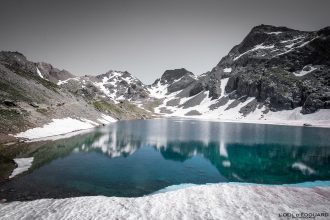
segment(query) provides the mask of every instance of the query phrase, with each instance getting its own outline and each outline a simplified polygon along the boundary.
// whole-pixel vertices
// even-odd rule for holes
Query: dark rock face
[[[330,109],[330,93],[328,92],[327,92],[323,94],[315,93],[313,93],[307,97],[306,101],[304,103],[302,111],[303,114],[313,113],[319,109]]]
[[[157,79],[151,86],[155,86],[159,84],[162,85],[168,85],[167,89],[169,94],[170,93],[171,93],[179,91],[184,89],[191,84],[196,81],[196,78],[193,73],[183,68],[179,69],[169,70],[167,70],[164,72],[160,79]]]
[[[37,76],[36,67],[35,63],[28,61],[24,55],[18,52],[2,51],[0,53],[0,63],[5,66],[11,69],[21,70],[22,71],[31,73]]]
[[[245,116],[257,109],[257,108],[261,106],[261,104],[260,106],[257,100],[253,100],[246,105],[241,108],[239,112],[243,114],[243,116]]]
[[[42,75],[44,76],[44,78],[54,83],[58,83],[59,81],[63,81],[68,79],[70,78],[74,78],[75,76],[69,72],[65,70],[60,70],[54,67],[50,64],[42,62],[38,63],[37,62],[37,67]]]
[[[74,75],[65,70],[60,70],[54,67],[50,64],[44,63],[34,63],[30,61],[28,61],[26,57],[22,54],[17,52],[4,51],[0,51],[0,63],[9,68],[10,69],[18,71],[23,73],[24,72],[28,73],[36,77],[40,77],[38,70],[39,70],[43,78],[48,80],[51,82],[56,84],[59,80],[65,80],[69,78],[73,78],[75,76]]]
[[[214,110],[222,106],[223,106],[228,103],[229,99],[229,97],[227,96],[225,97],[223,97],[218,100],[217,103],[210,105],[209,108],[210,110]]]
[[[5,106],[10,107],[16,107],[17,106],[15,102],[11,100],[5,100],[2,102]]]
[[[316,32],[306,32],[294,30],[284,27],[277,27],[265,25],[261,25],[252,29],[242,43],[234,47],[218,64],[208,75],[208,77],[216,75],[221,78],[229,77],[225,91],[230,94],[230,98],[236,99],[242,96],[249,96],[256,97],[258,101],[264,103],[273,111],[283,110],[287,110],[302,106],[302,113],[312,113],[322,108],[329,108],[328,97],[330,90],[330,28],[328,27]],[[208,83],[208,87],[204,85],[203,89],[209,89],[212,96],[216,97],[218,87]],[[225,68],[232,68],[231,73],[225,72]],[[212,80],[216,84],[220,83],[216,80]]]
[[[160,82],[163,84],[168,83],[166,84],[171,84],[175,81],[185,76],[193,76],[193,74],[187,70],[183,68],[180,69],[168,70],[167,70],[164,72],[160,79]]]
[[[195,106],[199,105],[204,99],[205,97],[206,99],[206,95],[203,93],[199,93],[199,94],[185,102],[185,103],[182,104],[182,106],[184,109]]]
[[[196,110],[192,110],[188,112],[184,115],[188,116],[199,115],[201,115],[201,113]]]
[[[168,106],[178,106],[180,103],[180,99],[174,99],[169,101],[165,104]]]

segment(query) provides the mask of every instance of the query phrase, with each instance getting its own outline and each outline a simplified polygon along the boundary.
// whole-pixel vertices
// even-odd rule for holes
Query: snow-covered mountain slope
[[[47,63],[34,63],[26,59],[22,54],[15,52],[0,52],[1,89],[0,107],[5,110],[0,115],[4,125],[0,127],[8,133],[8,125],[15,120],[10,117],[11,113],[16,114],[23,120],[16,120],[18,127],[9,129],[16,131],[51,123],[51,119],[71,117],[93,119],[100,118],[100,113],[109,115],[118,119],[143,118],[148,117],[155,113],[166,116],[195,117],[212,119],[243,120],[307,120],[330,121],[330,27],[312,32],[299,31],[283,27],[277,27],[266,25],[261,25],[253,28],[240,44],[235,46],[212,70],[201,75],[197,76],[185,69],[168,70],[151,85],[146,85],[129,73],[120,71],[112,71],[96,76],[89,75],[81,76],[75,76],[64,70],[59,70]],[[27,122],[23,119],[30,118]]]
[[[197,77],[191,72],[183,68],[182,69],[166,70],[161,77],[161,78],[156,80],[153,84],[149,86],[148,90],[150,94],[151,97],[157,98],[161,99],[169,96],[174,93],[182,90],[186,88],[191,84],[196,81]]]
[[[231,50],[212,70],[197,77],[187,85],[172,92],[168,92],[168,84],[155,83],[160,95],[161,103],[154,111],[158,113],[169,116],[184,116],[214,119],[265,120],[285,120],[289,119],[314,120],[330,120],[330,111],[318,109],[330,109],[330,29],[326,28],[315,32],[307,32],[294,30],[284,27],[277,27],[265,25],[261,25],[252,29],[245,39]],[[307,113],[316,113],[313,117],[307,116]]]
[[[0,54],[0,137],[20,133],[19,137],[32,138],[61,134],[67,132],[89,128],[107,123],[103,116],[112,117],[119,120],[124,119],[131,119],[152,117],[150,113],[141,109],[126,100],[132,100],[136,98],[143,97],[143,92],[147,94],[146,89],[139,90],[139,85],[144,88],[141,82],[124,72],[119,73],[115,72],[109,72],[104,76],[94,77],[90,76],[76,77],[64,70],[59,70],[49,64],[43,63],[35,63],[27,60],[25,56],[17,52],[12,52],[2,51]],[[116,99],[122,95],[123,101],[119,103],[112,99],[112,96]],[[110,90],[114,84],[116,93]],[[104,93],[101,88],[105,88],[108,93]],[[109,80],[105,80],[108,76]]]
[[[105,74],[100,75],[96,76],[94,84],[109,97],[115,100],[127,100],[131,101],[148,98],[148,93],[146,88],[141,81],[127,72],[114,71],[110,71]]]
[[[84,95],[96,97],[97,96],[108,98],[112,101],[116,103],[125,100],[130,101],[134,101],[148,98],[149,93],[146,86],[139,80],[128,72],[116,71],[109,71],[107,73],[95,76],[89,76],[75,77],[60,81],[57,84],[77,93],[86,94]]]

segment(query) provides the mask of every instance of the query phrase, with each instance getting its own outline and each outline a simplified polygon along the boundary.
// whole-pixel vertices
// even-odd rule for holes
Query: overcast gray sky
[[[241,41],[254,25],[265,24],[289,27],[302,30],[316,30],[330,25],[330,0],[324,0],[231,0],[225,1],[217,0],[162,0],[102,0],[98,1],[94,0],[0,0],[0,50],[9,50],[21,52],[33,61],[43,61],[48,62],[59,68],[63,68],[77,75],[106,73],[109,69],[118,70],[127,70],[140,79],[145,83],[151,83],[167,69],[179,68],[183,67],[197,74],[211,70],[230,49]]]

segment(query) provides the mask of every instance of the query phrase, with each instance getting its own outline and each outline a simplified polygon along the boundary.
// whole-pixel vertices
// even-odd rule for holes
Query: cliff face
[[[283,27],[276,27],[263,25],[253,28],[251,31],[241,43],[233,48],[218,64],[210,73],[224,76],[230,78],[226,87],[226,93],[232,93],[232,98],[238,98],[244,96],[251,96],[256,97],[258,101],[266,104],[270,109],[275,111],[282,110],[287,110],[302,106],[302,113],[313,113],[318,109],[329,108],[330,92],[330,28],[325,28],[319,31],[313,32],[306,32],[294,30]]]
[[[228,110],[243,103],[250,97],[255,98],[253,103],[248,106],[242,106],[241,112],[248,113],[255,110],[258,107],[265,106],[265,112],[271,111],[291,110],[302,106],[301,113],[306,114],[313,113],[320,109],[330,109],[330,29],[329,27],[313,32],[308,32],[295,30],[284,27],[277,27],[265,25],[254,27],[240,44],[233,47],[232,49],[211,71],[201,75],[183,89],[181,93],[173,95],[169,103],[172,107],[175,99],[178,104],[178,99],[183,97],[188,98],[204,93],[211,101],[208,109],[213,110],[224,106],[231,102],[224,110]],[[177,112],[178,109],[174,109],[165,103],[162,107],[163,112]],[[195,101],[196,110],[202,101]],[[167,93],[172,93],[169,89]],[[190,107],[194,106],[190,103]],[[176,107],[180,108],[180,104]],[[181,105],[185,103],[180,102]]]

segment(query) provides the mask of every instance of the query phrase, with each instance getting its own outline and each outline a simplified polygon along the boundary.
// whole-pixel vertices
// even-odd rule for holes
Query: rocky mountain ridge
[[[269,111],[274,111],[291,110],[301,107],[301,113],[306,114],[315,112],[320,109],[329,109],[330,99],[329,87],[330,85],[330,75],[329,71],[330,61],[330,28],[328,27],[315,32],[298,31],[284,27],[277,27],[266,25],[261,25],[253,28],[243,41],[232,49],[211,71],[201,75],[192,83],[181,91],[180,95],[178,93],[170,100],[166,100],[168,104],[163,104],[161,111],[174,113],[182,110],[182,108],[173,109],[172,105],[176,99],[179,107],[183,104],[178,100],[183,93],[185,98],[193,97],[189,99],[197,106],[204,100],[206,95],[209,100],[209,108],[198,112],[202,113],[213,111],[211,109],[224,107],[223,111],[232,109],[242,104],[250,97],[254,97],[254,99],[240,108],[238,113],[245,115],[255,111],[258,107],[263,109],[265,114]],[[212,116],[219,116],[223,112],[217,112]],[[196,107],[195,111],[199,111]]]
[[[27,60],[25,56],[17,52],[0,52],[0,81],[2,133],[15,132],[47,123],[51,118],[76,117],[84,117],[95,121],[100,114],[107,114],[118,119],[146,118],[153,115],[201,117],[215,119],[234,119],[273,120],[290,118],[299,119],[312,119],[312,113],[321,114],[323,120],[328,120],[325,109],[330,109],[330,28],[327,27],[315,32],[298,31],[284,27],[277,27],[266,25],[260,25],[253,28],[240,44],[236,45],[211,71],[198,76],[183,68],[165,71],[162,76],[150,85],[146,85],[127,71],[110,71],[106,73],[94,76],[90,75],[76,76],[65,70],[60,70],[47,63],[35,63]]]
[[[0,139],[9,134],[15,134],[33,128],[40,127],[53,121],[51,119],[59,119],[70,118],[89,123],[94,126],[106,123],[104,119],[110,116],[117,120],[141,118],[147,118],[153,116],[150,113],[130,103],[124,99],[121,103],[117,102],[106,96],[97,86],[101,80],[96,77],[91,77],[93,81],[86,77],[76,77],[67,71],[58,69],[49,64],[43,63],[35,63],[27,60],[25,56],[17,52],[10,52],[2,51],[0,57]],[[71,82],[83,82],[77,85],[78,89]],[[93,86],[88,87],[89,83]]]

